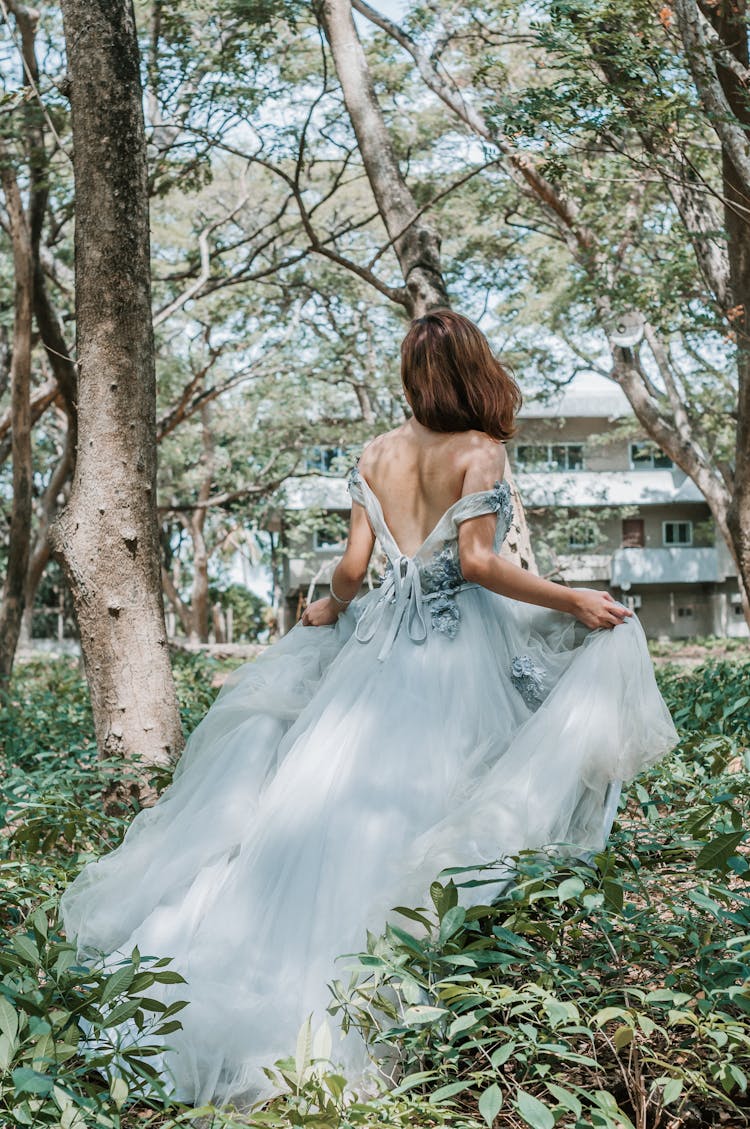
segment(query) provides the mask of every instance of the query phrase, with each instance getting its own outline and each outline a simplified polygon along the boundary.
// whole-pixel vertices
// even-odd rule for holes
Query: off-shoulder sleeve
[[[350,470],[347,481],[348,489],[352,500],[364,506],[365,502],[361,479],[358,468],[355,466]]]
[[[513,506],[510,489],[508,483],[497,481],[491,489],[466,495],[457,502],[453,515],[453,520],[457,524],[467,519],[489,513],[496,513],[502,516],[509,528],[513,517]]]

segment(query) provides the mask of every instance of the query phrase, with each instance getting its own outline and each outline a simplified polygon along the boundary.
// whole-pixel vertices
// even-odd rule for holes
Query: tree
[[[433,6],[417,11],[411,26],[397,24],[363,0],[353,0],[353,6],[410,56],[421,79],[461,125],[494,149],[507,173],[504,214],[535,237],[534,252],[539,257],[539,236],[566,252],[571,265],[568,309],[577,321],[572,350],[585,360],[596,354],[581,343],[581,332],[596,327],[608,346],[611,363],[605,374],[623,389],[642,428],[700,488],[736,563],[748,623],[750,491],[747,288],[750,277],[749,232],[744,203],[750,186],[744,136],[747,125],[747,22],[744,6],[706,5],[705,12],[692,0],[657,10],[639,0],[617,5],[608,0],[553,1],[537,11],[532,26],[517,2],[473,4],[443,12]],[[728,334],[736,338],[736,383],[729,391],[713,360]],[[713,206],[717,194],[724,204],[724,227]],[[510,51],[517,41],[524,46],[525,65]],[[561,323],[559,295],[553,329]],[[705,348],[696,350],[693,339],[702,335]],[[661,256],[648,242],[664,246]]]
[[[33,306],[33,278],[31,237],[28,220],[6,145],[0,145],[0,175],[12,234],[14,277],[14,322],[10,378],[11,402],[13,476],[12,480],[13,498],[9,535],[8,563],[0,608],[0,683],[9,679],[20,631],[24,605],[26,573],[29,557],[32,504],[31,415],[30,404],[32,310]]]
[[[147,174],[138,48],[133,7],[129,0],[117,0],[103,9],[81,0],[64,0],[63,12],[71,101],[76,193],[76,330],[79,371],[78,406],[79,450],[70,500],[52,527],[51,536],[74,599],[100,752],[104,755],[137,756],[150,763],[167,763],[179,753],[182,737],[167,644],[160,580],[156,500],[156,436],[154,360],[151,315]]]
[[[322,21],[332,54],[344,99],[371,187],[391,245],[395,250],[404,280],[403,304],[411,317],[419,317],[432,308],[449,305],[450,301],[440,259],[440,240],[434,228],[427,221],[402,175],[391,138],[378,101],[366,57],[354,23],[351,0],[324,0],[321,10]],[[508,465],[505,475],[513,494],[513,519],[503,551],[525,568],[537,571],[522,502],[513,482],[512,471]]]

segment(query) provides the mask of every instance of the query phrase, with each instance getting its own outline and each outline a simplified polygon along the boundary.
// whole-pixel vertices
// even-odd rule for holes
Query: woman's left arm
[[[301,622],[307,626],[320,626],[334,624],[339,615],[358,593],[364,579],[374,546],[375,538],[364,507],[353,501],[346,549],[335,569],[331,581],[331,591],[336,594],[314,601],[305,609]]]

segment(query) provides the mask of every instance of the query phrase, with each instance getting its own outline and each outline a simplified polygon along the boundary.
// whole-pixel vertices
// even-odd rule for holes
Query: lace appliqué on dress
[[[510,528],[513,518],[513,505],[510,488],[507,482],[496,481],[490,493],[493,512],[497,512],[501,513],[506,525],[506,532]]]
[[[534,711],[544,701],[543,671],[529,655],[520,655],[513,659],[511,665],[511,683],[520,694],[527,706]]]
[[[454,638],[457,633],[460,622],[460,611],[454,593],[438,593],[434,598],[429,601],[430,606],[431,620],[433,628],[450,638]]]
[[[421,578],[423,591],[428,593],[433,592],[443,592],[457,587],[465,583],[458,559],[450,546],[446,546],[432,557],[421,569]]]
[[[456,592],[466,584],[456,554],[451,546],[446,546],[432,557],[422,568],[421,576],[422,588],[428,599],[433,628],[450,638],[456,637],[460,622],[460,612],[456,599]]]

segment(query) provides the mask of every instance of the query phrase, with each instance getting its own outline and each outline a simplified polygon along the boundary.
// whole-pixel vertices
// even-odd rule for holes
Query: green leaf
[[[18,953],[24,958],[27,963],[35,967],[39,966],[39,952],[34,940],[22,934],[18,934],[13,937],[13,946]]]
[[[725,869],[729,859],[736,851],[737,847],[742,841],[747,833],[743,830],[721,834],[705,844],[699,853],[695,861],[696,869]]]
[[[108,1014],[103,1019],[102,1026],[106,1027],[115,1026],[124,1021],[133,1017],[138,1009],[143,1005],[143,1001],[139,999],[129,999],[118,1005]]]
[[[581,1103],[575,1094],[554,1083],[545,1081],[546,1087],[559,1104],[574,1114],[576,1118],[580,1118],[582,1113],[582,1107]]]
[[[745,706],[750,702],[750,696],[742,696],[731,704],[727,706],[722,714],[722,720],[726,719]]]
[[[479,1113],[484,1119],[489,1129],[492,1129],[492,1126],[502,1106],[503,1099],[501,1090],[497,1084],[493,1083],[481,1094],[478,1104]]]
[[[52,1088],[54,1083],[52,1078],[35,1070],[25,1067],[13,1069],[12,1078],[17,1093],[31,1093],[41,1095],[47,1095]]]
[[[516,1108],[523,1119],[531,1129],[553,1129],[555,1122],[554,1116],[549,1108],[533,1095],[523,1090],[519,1089],[517,1093]]]
[[[104,1004],[109,1002],[117,996],[126,991],[130,986],[135,976],[135,970],[131,963],[119,968],[108,978],[101,996],[101,1003]]]
[[[7,1070],[14,1055],[16,1048],[16,1040],[10,1038],[5,1034],[0,1034],[0,1076]]]
[[[440,944],[445,944],[447,940],[460,930],[465,921],[466,915],[466,910],[462,907],[458,906],[454,906],[447,911],[441,920],[439,936],[439,940]]]
[[[430,1104],[437,1104],[454,1096],[459,1093],[463,1092],[471,1086],[471,1082],[466,1080],[462,1080],[447,1084],[439,1088],[430,1095],[429,1100]]]
[[[578,877],[573,876],[560,883],[557,889],[558,902],[562,904],[567,901],[575,898],[582,894],[585,888],[585,883]]]
[[[670,1104],[678,1099],[683,1089],[683,1081],[675,1078],[670,1078],[665,1085],[662,1094],[662,1102],[664,1106]]]
[[[308,1016],[301,1026],[298,1033],[296,1045],[295,1060],[295,1069],[298,1083],[311,1061],[312,1045],[311,1016]]]
[[[496,1069],[507,1061],[516,1049],[516,1045],[515,1041],[510,1041],[497,1048],[492,1054],[490,1059],[492,1067]]]
[[[171,984],[186,983],[185,978],[178,972],[172,970],[158,971],[153,975],[156,982],[164,984]]]
[[[389,928],[393,935],[408,949],[421,957],[425,956],[423,946],[410,934],[394,925],[390,924]]]
[[[46,939],[47,937],[48,924],[46,914],[40,905],[34,912],[31,919],[34,928],[38,931],[42,938]]]
[[[410,920],[420,923],[428,929],[432,928],[432,922],[422,913],[408,907],[400,906],[393,907],[393,912],[405,917]]]
[[[619,912],[623,909],[624,901],[624,889],[620,882],[607,878],[602,881],[602,891],[609,907]]]
[[[457,1017],[451,1024],[448,1033],[449,1040],[453,1040],[455,1036],[469,1029],[480,1026],[483,1021],[477,1018],[476,1012],[472,1011]]]
[[[418,1005],[405,1010],[404,1017],[404,1023],[417,1025],[431,1023],[439,1019],[448,1014],[447,1009],[428,1005]]]
[[[601,1027],[615,1018],[623,1021],[629,1021],[631,1017],[627,1009],[613,1006],[599,1010],[593,1017],[593,1022],[596,1026]]]
[[[634,1036],[634,1031],[631,1025],[623,1025],[616,1030],[613,1037],[613,1041],[616,1049],[620,1050],[632,1043]]]
[[[110,1094],[117,1109],[121,1109],[128,1095],[128,1086],[126,1081],[120,1077],[116,1077],[111,1080],[110,1087]]]
[[[0,1031],[8,1036],[9,1040],[13,1042],[18,1032],[19,1027],[18,1014],[8,999],[4,996],[0,996]]]

